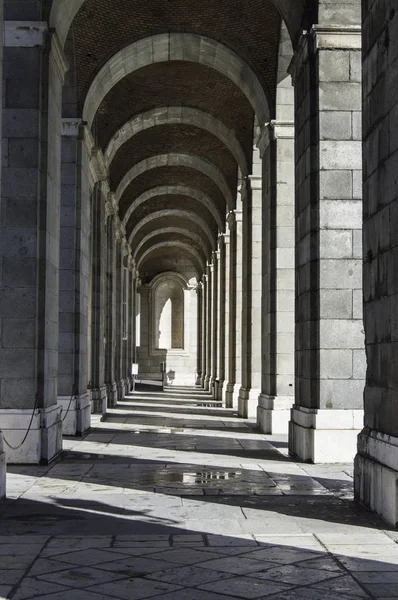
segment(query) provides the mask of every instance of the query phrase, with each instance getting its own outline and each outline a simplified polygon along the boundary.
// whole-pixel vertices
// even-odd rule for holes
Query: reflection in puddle
[[[212,471],[204,471],[197,473],[182,473],[182,483],[207,483],[214,480],[224,480],[234,479],[241,475],[241,472],[216,471]]]

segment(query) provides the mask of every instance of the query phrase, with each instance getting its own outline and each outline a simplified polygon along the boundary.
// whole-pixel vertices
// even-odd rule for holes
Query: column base
[[[386,435],[368,428],[364,428],[358,437],[358,453],[355,458],[354,478],[355,482],[355,499],[377,513],[393,527],[398,527],[398,438]]]
[[[202,375],[201,373],[197,373],[196,375],[195,384],[197,386],[202,386]]]
[[[126,391],[126,380],[123,379],[117,382],[117,402],[119,401],[123,401],[124,397],[125,399]]]
[[[211,386],[212,398],[215,399],[217,399],[218,389],[219,382],[217,379],[213,378],[212,377]]]
[[[48,464],[62,452],[62,433],[61,410],[56,404],[44,409],[36,409],[29,433],[22,446],[18,448],[25,436],[32,418],[32,409],[0,409],[0,421],[2,425],[3,442],[8,464]],[[9,444],[15,448],[10,448]]]
[[[62,409],[61,417],[62,423],[62,434],[72,436],[77,435],[81,435],[91,427],[91,402],[89,392],[73,398],[62,396],[58,396],[58,404]]]
[[[118,399],[118,392],[117,385],[116,381],[114,382],[106,385],[107,405],[108,407],[113,408],[111,407],[116,407]],[[103,414],[105,414],[106,410],[105,411]]]
[[[217,387],[217,392],[216,399],[220,401],[222,401],[224,398],[225,393],[224,392],[225,381],[219,379]]]
[[[211,380],[210,376],[206,376],[204,380],[204,384],[203,386],[206,391],[210,391],[211,389]]]
[[[102,414],[102,415],[106,414],[107,406],[107,387],[103,385],[103,387],[95,389],[91,389],[90,392],[91,410],[91,414]]]
[[[260,394],[260,390],[248,389],[241,387],[239,391],[238,404],[238,413],[240,417],[245,418],[257,418],[257,413],[258,399]]]
[[[0,430],[0,502],[5,499],[6,495],[6,454],[3,447],[3,442],[2,433]]]
[[[291,419],[289,423],[289,453],[305,462],[318,463],[337,463],[352,462],[356,453],[357,437],[363,426],[363,410],[356,410],[350,409],[344,410],[310,409],[296,405],[291,409]]]
[[[257,416],[257,424],[262,432],[268,434],[288,434],[291,409],[294,403],[294,397],[290,396],[269,396],[265,394],[260,394],[258,401]]]
[[[225,400],[226,408],[238,410],[238,403],[239,393],[241,385],[240,383],[228,383],[226,387],[225,394]]]

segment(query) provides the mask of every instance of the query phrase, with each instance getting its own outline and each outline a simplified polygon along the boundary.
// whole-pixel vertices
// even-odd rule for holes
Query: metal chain
[[[33,424],[33,420],[38,406],[38,394],[36,394],[35,399],[35,404],[33,409],[29,426],[25,434],[23,439],[19,445],[15,446],[11,445],[3,435],[3,440],[7,447],[15,451],[21,448],[25,442],[29,434]],[[71,408],[73,400],[76,399],[75,386],[73,386],[72,392],[68,407],[66,412],[64,416],[61,420],[61,422],[64,422]],[[61,408],[61,413],[62,415],[63,408]]]
[[[35,404],[33,409],[31,418],[28,429],[27,430],[22,441],[19,445],[15,446],[12,446],[6,439],[3,434],[3,440],[7,447],[15,451],[22,447],[22,446],[25,442],[30,432],[32,426],[35,413],[38,407],[38,394],[36,394],[35,399]]]
[[[70,411],[73,400],[76,399],[75,386],[75,384],[72,388],[72,392],[68,407],[64,416],[61,420],[62,424],[63,423],[68,415],[69,411]],[[63,409],[61,406],[61,414],[62,416]]]

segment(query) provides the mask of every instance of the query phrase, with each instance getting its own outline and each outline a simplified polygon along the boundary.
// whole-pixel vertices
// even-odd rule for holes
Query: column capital
[[[115,193],[110,191],[107,195],[105,202],[105,220],[107,221],[108,218],[117,214],[118,210]]]
[[[239,211],[235,209],[235,210],[230,211],[227,216],[227,222],[230,229],[238,222],[241,222],[243,219],[243,215],[242,211],[239,210]]]
[[[259,149],[261,158],[263,158],[264,153],[267,148],[271,142],[280,139],[294,139],[295,132],[294,121],[285,121],[271,120],[263,129],[259,137],[257,142],[257,146]]]
[[[44,46],[46,42],[47,36],[49,29],[48,23],[44,21],[9,21],[4,21],[4,32],[3,43],[4,47],[31,47]]]
[[[347,26],[339,25],[329,25],[325,26],[319,25],[314,25],[311,30],[311,35],[314,40],[314,51],[323,50],[347,49],[348,50],[361,50],[362,46],[362,40],[361,25],[351,25]]]

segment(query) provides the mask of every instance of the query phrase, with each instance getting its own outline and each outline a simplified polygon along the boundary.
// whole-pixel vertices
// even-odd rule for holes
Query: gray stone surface
[[[11,467],[8,474],[8,500],[0,506],[0,557],[5,568],[0,569],[0,588],[4,596],[21,599],[42,597],[66,600],[77,598],[97,600],[141,598],[150,597],[205,600],[267,598],[380,598],[381,591],[391,597],[397,595],[398,549],[394,535],[378,519],[352,502],[352,467],[296,464],[286,458],[286,436],[268,436],[258,433],[253,422],[244,422],[231,410],[215,407],[210,394],[198,389],[167,390],[163,393],[142,392],[127,396],[117,407],[108,411],[105,422],[95,416],[91,432],[84,438],[66,440],[63,459],[48,467]]]

